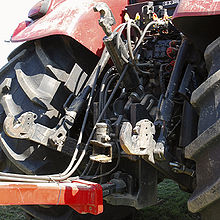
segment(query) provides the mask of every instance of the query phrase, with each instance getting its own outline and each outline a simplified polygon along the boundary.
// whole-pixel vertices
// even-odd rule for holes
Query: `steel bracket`
[[[155,163],[154,159],[154,155],[153,155],[156,144],[155,140],[154,139],[155,132],[155,128],[152,122],[147,119],[143,119],[136,123],[136,125],[132,130],[132,126],[130,122],[124,122],[122,125],[120,133],[120,143],[123,150],[128,154],[143,156],[145,155],[148,156],[148,160],[153,163]]]
[[[32,112],[27,112],[25,113],[24,113],[16,120],[14,116],[10,114],[6,117],[4,121],[3,128],[6,134],[10,137],[20,139],[25,139],[30,140],[43,145],[46,146],[48,145],[48,137],[55,132],[54,131],[54,130],[40,124],[34,122],[37,118],[36,114]]]

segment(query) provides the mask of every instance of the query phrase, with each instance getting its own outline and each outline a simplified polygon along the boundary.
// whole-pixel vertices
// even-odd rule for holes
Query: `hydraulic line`
[[[104,115],[114,96],[119,87],[119,86],[123,79],[126,73],[128,68],[128,65],[129,64],[125,65],[124,69],[121,75],[109,98],[101,113],[98,118],[96,122],[97,123],[99,123]],[[92,131],[91,132],[86,144],[79,158],[76,163],[72,169],[69,173],[69,174],[64,177],[68,176],[67,178],[71,176],[76,170],[78,166],[79,166],[83,159],[85,155],[91,140],[92,139],[95,132],[96,126],[94,126]]]
[[[88,103],[85,116],[83,122],[83,123],[77,143],[77,145],[70,163],[67,168],[63,173],[50,175],[28,175],[20,174],[6,173],[0,172],[0,181],[8,181],[31,182],[42,182],[61,181],[65,180],[71,176],[76,170],[82,161],[85,155],[91,140],[94,134],[96,127],[94,126],[85,146],[80,156],[75,165],[74,164],[76,160],[78,153],[80,144],[81,144],[84,131],[86,124],[94,93],[98,77],[104,68],[103,62],[106,64],[109,58],[109,54],[106,55],[107,52],[106,47],[103,52],[103,56],[101,58],[97,67],[90,77],[90,79],[86,84],[93,88],[90,94]],[[128,69],[128,64],[127,61],[118,81],[111,94],[107,102],[101,112],[98,118],[96,123],[100,122],[113,98]],[[145,36],[147,31],[152,25],[156,24],[156,22],[152,20],[145,28],[133,52],[132,51],[130,37],[129,40],[129,52],[131,59],[135,57],[134,56],[142,42]],[[120,28],[120,34],[122,33],[126,25],[121,24],[113,31],[115,32]],[[127,31],[129,33],[130,26],[134,26],[129,21],[129,27]],[[107,174],[102,175],[108,175],[108,173],[114,171],[110,170]],[[100,178],[97,175],[96,178]],[[130,35],[128,33],[128,38]],[[120,148],[119,151],[120,153]]]
[[[116,39],[116,46],[118,51],[120,51],[120,54],[122,59],[125,63],[129,63],[129,62],[128,58],[126,58],[121,50],[121,47],[123,42],[121,38],[122,33],[127,25],[127,23],[124,23],[117,34]]]
[[[107,84],[105,89],[103,101],[104,104],[104,106],[107,101],[107,99],[108,91],[112,83],[118,76],[119,75],[112,75],[109,80],[108,84]]]
[[[116,69],[114,66],[112,67],[108,70],[104,76],[102,81],[101,83],[99,97],[99,114],[100,114],[103,108],[103,98],[106,82],[107,84],[107,80],[109,76],[112,72],[116,71]]]
[[[80,138],[78,139],[78,143],[71,161],[68,167],[63,173],[54,175],[44,175],[40,176],[34,175],[26,175],[18,174],[6,173],[0,172],[0,180],[3,181],[9,181],[30,182],[42,182],[61,181],[65,180],[68,178],[74,173],[82,161],[85,155],[91,140],[94,134],[95,130],[95,125],[84,148],[77,162],[74,166],[73,165],[77,157],[80,140]],[[112,100],[116,92],[126,73],[128,68],[128,65],[126,65],[111,95],[103,109],[96,123],[100,122],[104,114]],[[84,118],[84,122],[81,131],[84,130],[86,124],[86,120]],[[95,88],[95,84],[94,85],[90,95],[90,100],[92,100],[91,95]],[[96,79],[100,73],[100,69],[99,67],[97,72]],[[88,112],[90,112],[86,111],[87,118],[88,116]],[[89,110],[89,103],[87,109],[88,110]],[[95,80],[94,80],[94,84],[97,81]],[[71,170],[72,165],[73,167]]]
[[[138,26],[132,22],[134,20],[129,19],[129,21],[120,25],[115,29],[113,33],[116,33],[117,30],[119,30],[116,37],[116,46],[119,51],[122,45],[123,44],[124,44],[121,38],[122,33],[125,29],[127,26],[127,40],[128,44],[129,52],[133,65],[135,65],[135,61],[134,54],[132,50],[131,35],[131,27],[132,27],[136,28],[139,34],[141,35],[141,32]],[[102,81],[99,96],[99,113],[100,115],[102,108],[103,110],[103,104],[105,104],[107,99],[107,92],[112,82],[116,77],[115,75],[112,79],[112,77],[110,74],[115,68],[116,67],[112,67],[104,76]],[[125,58],[125,57],[122,52],[121,55],[121,57],[124,61],[127,64],[131,62],[129,60]],[[88,163],[81,176],[85,176],[84,175],[87,171],[89,169],[90,163]],[[107,81],[109,83],[106,85]],[[103,94],[104,92],[104,96],[103,98]],[[151,26],[150,24],[149,28]],[[110,82],[109,80],[110,77]]]
[[[135,62],[135,58],[132,47],[131,36],[131,27],[135,27],[137,29],[135,30],[139,30],[138,31],[141,36],[141,32],[138,26],[132,22],[134,20],[130,19],[129,19],[127,23],[127,41],[129,54],[133,65]]]
[[[17,176],[20,175],[18,174],[15,176],[17,177],[10,176],[6,174],[10,174],[8,173],[2,173],[1,172],[0,181],[13,182],[25,182],[29,183],[27,182],[31,183],[29,182],[42,183],[47,181],[44,180],[34,179],[22,177]],[[51,180],[52,182],[52,179]]]
[[[152,21],[148,23],[145,28],[139,40],[136,45],[135,49],[134,50],[134,54],[136,54],[137,50],[141,44],[144,39],[145,36],[147,32],[151,26],[157,24],[157,22],[156,21]]]
[[[92,101],[95,89],[95,87],[99,74],[99,72],[96,76],[95,80],[94,81],[94,85],[90,94],[90,95],[87,108],[86,110],[86,114],[85,114],[82,127],[80,133],[77,143],[77,145],[72,159],[74,159],[75,160],[70,162],[72,162],[71,165],[74,164],[75,161],[79,150],[80,144],[82,143],[82,139],[85,128],[87,121],[88,116]],[[73,170],[69,169],[68,168],[72,167],[73,166],[69,166],[67,169],[63,174],[66,175],[62,178],[66,177],[64,178],[66,179],[72,175],[78,167],[80,165],[76,166],[76,165],[71,169]],[[79,165],[80,164],[82,160],[80,161]],[[89,144],[87,140],[88,146]],[[83,157],[82,159],[84,158],[84,155]]]
[[[103,109],[103,105],[107,104],[106,103],[107,97],[107,92],[112,82],[117,76],[118,75],[113,74],[111,75],[112,72],[115,71],[115,67],[111,67],[106,73],[102,80],[101,87],[99,95],[99,115]],[[86,171],[88,174],[89,172],[89,171],[87,172],[88,169],[91,170],[94,162],[94,160],[92,164],[91,163],[91,159],[86,166],[81,176],[85,176]]]
[[[145,28],[142,34],[139,28],[136,24],[132,23],[132,19],[129,19],[127,23],[122,24],[117,27],[116,29],[119,29],[116,39],[116,46],[118,50],[120,50],[120,46],[123,42],[122,43],[121,37],[122,33],[125,29],[127,26],[127,39],[128,49],[130,57],[130,59],[132,62],[132,63],[138,71],[144,73],[144,74],[148,74],[148,72],[144,71],[141,70],[135,60],[135,53],[132,48],[131,37],[131,27],[135,27],[137,29],[141,36],[136,46],[136,51],[142,42],[146,34],[146,33],[152,25],[157,24],[154,21],[149,23]],[[106,74],[103,79],[101,86],[101,88],[99,98],[99,114],[101,111],[102,107],[102,103],[106,104],[105,103],[107,98],[107,94],[108,88],[114,79],[115,77],[110,79],[110,81],[106,87],[107,88],[103,88],[105,87],[105,84],[110,74]],[[124,57],[123,53],[121,53],[121,57],[124,61],[126,64],[130,63],[130,61]],[[89,166],[89,164],[88,164],[83,173],[84,175]],[[103,91],[104,93],[104,100],[103,97]]]
[[[93,167],[95,162],[93,161],[92,161],[88,170],[86,176],[90,173]],[[91,161],[90,159],[89,163]],[[82,174],[81,177],[83,174],[82,172]]]
[[[137,52],[139,47],[144,39],[145,36],[147,32],[152,25],[157,24],[157,22],[155,21],[150,22],[145,28],[142,34],[138,26],[135,23],[134,24],[132,19],[129,19],[128,22],[123,24],[120,29],[117,35],[116,40],[116,46],[119,51],[120,51],[121,45],[123,43],[121,37],[122,33],[125,29],[127,26],[126,34],[127,32],[127,46],[129,54],[130,59],[128,59],[124,56],[122,52],[121,51],[121,56],[122,60],[126,63],[130,63],[131,62],[132,64],[138,72],[146,75],[150,75],[149,72],[144,71],[138,67],[142,64],[138,64],[135,59],[135,56]],[[141,36],[136,45],[134,51],[132,47],[131,34],[131,28],[133,27],[137,30],[140,35]]]
[[[136,54],[147,32],[152,25],[157,24],[157,22],[153,21],[149,23],[148,23],[143,32],[139,40],[136,45],[134,50],[132,52],[132,49],[130,39],[130,33],[129,29],[131,29],[131,22],[132,21],[128,22],[127,34],[128,42],[128,48],[129,52],[132,62],[132,63],[137,71],[140,73],[147,75],[151,75],[152,74],[146,71],[144,71],[139,67],[140,65],[136,62],[135,57]]]
[[[129,18],[128,22],[123,24],[118,33],[116,39],[116,46],[119,51],[120,49],[122,45],[121,45],[123,42],[121,38],[122,33],[127,26],[127,40],[128,50],[130,57],[132,61],[133,64],[134,58],[132,50],[131,35],[131,27],[133,27],[137,30],[140,35],[141,35],[141,31],[138,26],[134,23],[132,21],[134,20],[130,19]],[[125,57],[123,54],[124,53],[121,53],[121,57],[125,63],[129,63],[130,61],[126,58]]]

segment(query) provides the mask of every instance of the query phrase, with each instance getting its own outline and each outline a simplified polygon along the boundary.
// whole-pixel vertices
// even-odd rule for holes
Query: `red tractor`
[[[40,219],[129,219],[134,216],[134,211],[157,203],[157,184],[166,178],[174,180],[182,190],[193,193],[187,204],[190,212],[200,212],[204,219],[220,219],[220,175],[220,130],[219,126],[220,102],[220,32],[218,25],[220,18],[220,0],[175,0],[171,1],[113,0],[42,0],[29,11],[29,20],[21,22],[10,40],[16,42],[26,41],[8,56],[8,63],[0,71],[0,122],[1,126],[0,137],[1,170],[0,175],[0,204],[21,205],[30,215]]]

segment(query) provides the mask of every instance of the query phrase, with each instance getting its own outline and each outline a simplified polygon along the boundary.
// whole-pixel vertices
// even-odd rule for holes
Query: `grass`
[[[0,220],[25,220],[26,218],[26,217],[22,209],[18,206],[0,206]]]
[[[165,180],[158,185],[158,204],[156,205],[139,211],[136,220],[200,220],[199,215],[195,214],[189,213],[187,209],[187,201],[190,195],[190,194],[183,192],[179,189],[177,184],[170,180]],[[0,206],[0,220],[21,220],[26,219],[24,213],[20,207],[14,206]]]
[[[199,220],[200,218],[198,214],[194,214],[190,213],[187,209],[187,200],[189,199],[190,195],[189,193],[184,192],[180,190],[177,184],[170,180],[164,180],[163,182],[158,185],[158,204],[154,206],[141,210],[138,215],[137,220]]]

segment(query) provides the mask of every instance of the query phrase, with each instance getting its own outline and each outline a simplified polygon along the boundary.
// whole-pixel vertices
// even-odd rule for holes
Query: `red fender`
[[[46,15],[39,19],[33,22],[27,22],[27,21],[20,23],[16,30],[14,32],[10,41],[15,42],[28,41],[52,35],[65,35],[73,38],[79,42],[94,53],[98,55],[98,51],[102,48],[104,33],[102,29],[98,23],[98,19],[100,18],[100,14],[93,11],[93,6],[98,2],[106,2],[111,9],[114,15],[116,22],[116,26],[122,22],[122,17],[123,11],[126,5],[128,5],[128,0],[52,0],[48,11]]]
[[[202,16],[215,15],[219,15],[220,13],[220,0],[181,0],[177,7],[173,17],[173,19],[181,17],[194,16]]]
[[[219,29],[216,27],[219,22],[220,8],[220,0],[180,0],[180,1],[173,16],[173,22],[176,27],[179,31],[183,32],[183,34],[195,42],[193,43],[203,51],[206,47],[206,46],[216,39],[219,35]],[[207,20],[207,15],[209,17]]]

